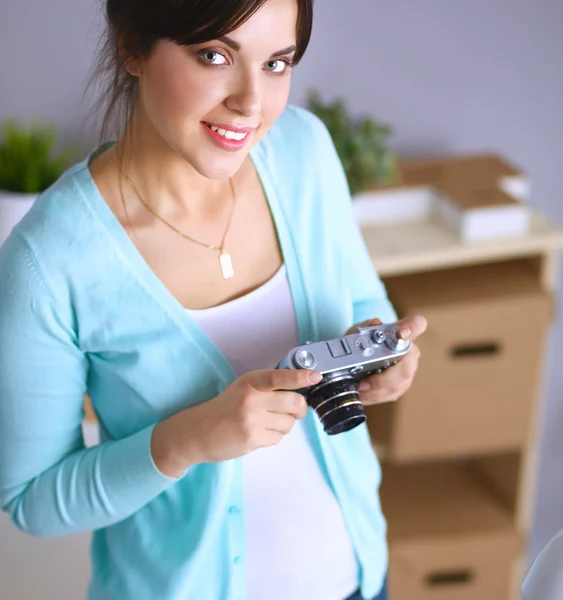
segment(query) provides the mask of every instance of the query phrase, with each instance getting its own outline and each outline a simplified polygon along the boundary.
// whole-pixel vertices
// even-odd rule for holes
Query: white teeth
[[[229,139],[239,141],[243,140],[246,136],[246,134],[244,133],[238,133],[230,131],[226,131],[225,135],[226,139]]]
[[[223,137],[230,140],[242,141],[248,134],[246,133],[239,133],[227,130],[221,129],[213,125],[209,125],[210,129],[215,132],[216,132]]]

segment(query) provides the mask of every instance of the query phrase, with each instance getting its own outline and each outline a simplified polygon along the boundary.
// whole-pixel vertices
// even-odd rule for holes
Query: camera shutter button
[[[374,349],[375,343],[370,337],[365,336],[357,339],[356,346],[360,353],[365,354],[363,355],[368,355],[372,354]]]
[[[403,351],[408,347],[410,343],[408,340],[404,340],[398,337],[398,328],[392,328],[388,333],[388,335],[385,341],[387,346],[394,352],[399,352]]]
[[[316,363],[316,359],[312,353],[306,350],[299,350],[295,355],[294,360],[295,364],[300,368],[309,369],[313,368]]]

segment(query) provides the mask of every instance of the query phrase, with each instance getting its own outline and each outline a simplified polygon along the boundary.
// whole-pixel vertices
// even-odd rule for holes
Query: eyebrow
[[[227,36],[222,36],[217,39],[223,42],[231,48],[237,52],[241,50],[241,45],[237,42]],[[281,56],[292,53],[292,52],[296,51],[296,47],[297,46],[293,45],[275,52],[269,58],[273,58]]]

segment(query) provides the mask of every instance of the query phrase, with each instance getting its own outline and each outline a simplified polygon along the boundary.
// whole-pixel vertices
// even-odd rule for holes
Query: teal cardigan
[[[180,410],[215,397],[235,380],[234,372],[224,356],[152,272],[102,198],[87,169],[90,156],[67,171],[52,187],[42,194],[0,250],[0,504],[18,528],[45,538],[94,529],[92,548],[93,572],[88,594],[90,600],[149,600],[160,599],[245,600],[245,548],[242,473],[244,458],[192,466],[181,479],[171,479],[158,472],[149,453],[153,425]],[[265,138],[250,152],[275,220],[296,313],[300,341],[336,338],[353,324],[376,316],[387,322],[397,318],[372,264],[352,214],[345,175],[328,132],[319,119],[303,109],[289,106]],[[311,409],[305,421],[320,464],[339,502],[357,554],[364,597],[371,598],[380,590],[387,568],[386,524],[379,504],[380,469],[365,425],[340,435],[327,437]],[[101,425],[101,445],[85,449],[81,429],[84,393],[89,393]]]

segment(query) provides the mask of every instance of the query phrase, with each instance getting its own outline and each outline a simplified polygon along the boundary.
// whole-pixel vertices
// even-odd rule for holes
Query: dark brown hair
[[[148,57],[158,39],[166,39],[182,45],[199,44],[229,34],[248,20],[268,0],[105,0],[106,29],[98,55],[97,65],[90,83],[99,82],[102,87],[100,108],[104,110],[100,135],[100,144],[108,141],[111,134],[119,135],[132,114],[137,94],[138,79],[130,74],[124,65],[129,59],[142,59]],[[301,59],[310,41],[313,17],[313,0],[296,0],[298,4],[297,48],[293,63],[297,64]]]

